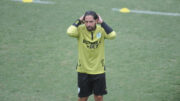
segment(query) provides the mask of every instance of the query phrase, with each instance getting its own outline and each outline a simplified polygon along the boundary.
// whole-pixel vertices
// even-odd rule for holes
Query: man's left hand
[[[102,24],[103,22],[103,21],[100,15],[98,15],[98,24]]]

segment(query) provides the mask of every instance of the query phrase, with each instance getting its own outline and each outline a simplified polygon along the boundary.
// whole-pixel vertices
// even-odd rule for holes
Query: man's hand
[[[102,24],[103,22],[103,21],[100,15],[98,15],[98,24]]]
[[[84,15],[80,17],[79,19],[82,23],[83,22]]]

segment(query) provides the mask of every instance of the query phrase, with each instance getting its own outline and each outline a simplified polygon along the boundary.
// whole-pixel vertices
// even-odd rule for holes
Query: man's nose
[[[90,26],[92,24],[88,22],[87,25]]]

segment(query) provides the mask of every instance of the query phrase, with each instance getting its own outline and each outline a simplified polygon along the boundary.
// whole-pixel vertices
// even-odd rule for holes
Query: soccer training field
[[[66,33],[66,29],[77,19],[83,15],[86,10],[93,10],[100,14],[104,21],[116,31],[117,35],[115,40],[105,40],[106,69],[107,85],[108,95],[104,96],[104,101],[180,101],[180,15],[180,0],[32,0],[0,0],[0,101],[77,101],[77,96],[78,92],[77,87],[77,78],[76,67],[78,55],[77,46],[77,40],[68,36]],[[128,8],[129,12],[124,11],[120,12],[120,8]],[[133,10],[146,12],[142,13],[133,12]],[[151,13],[156,11],[156,14],[145,14],[150,11]],[[94,101],[92,95],[88,101]],[[116,11],[112,10],[116,7]],[[177,13],[177,16],[172,15]]]

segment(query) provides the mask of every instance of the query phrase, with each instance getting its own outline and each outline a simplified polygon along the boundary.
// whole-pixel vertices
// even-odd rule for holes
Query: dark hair
[[[83,20],[85,20],[85,17],[90,15],[93,16],[94,20],[98,19],[98,16],[95,11],[86,11],[84,15]]]

